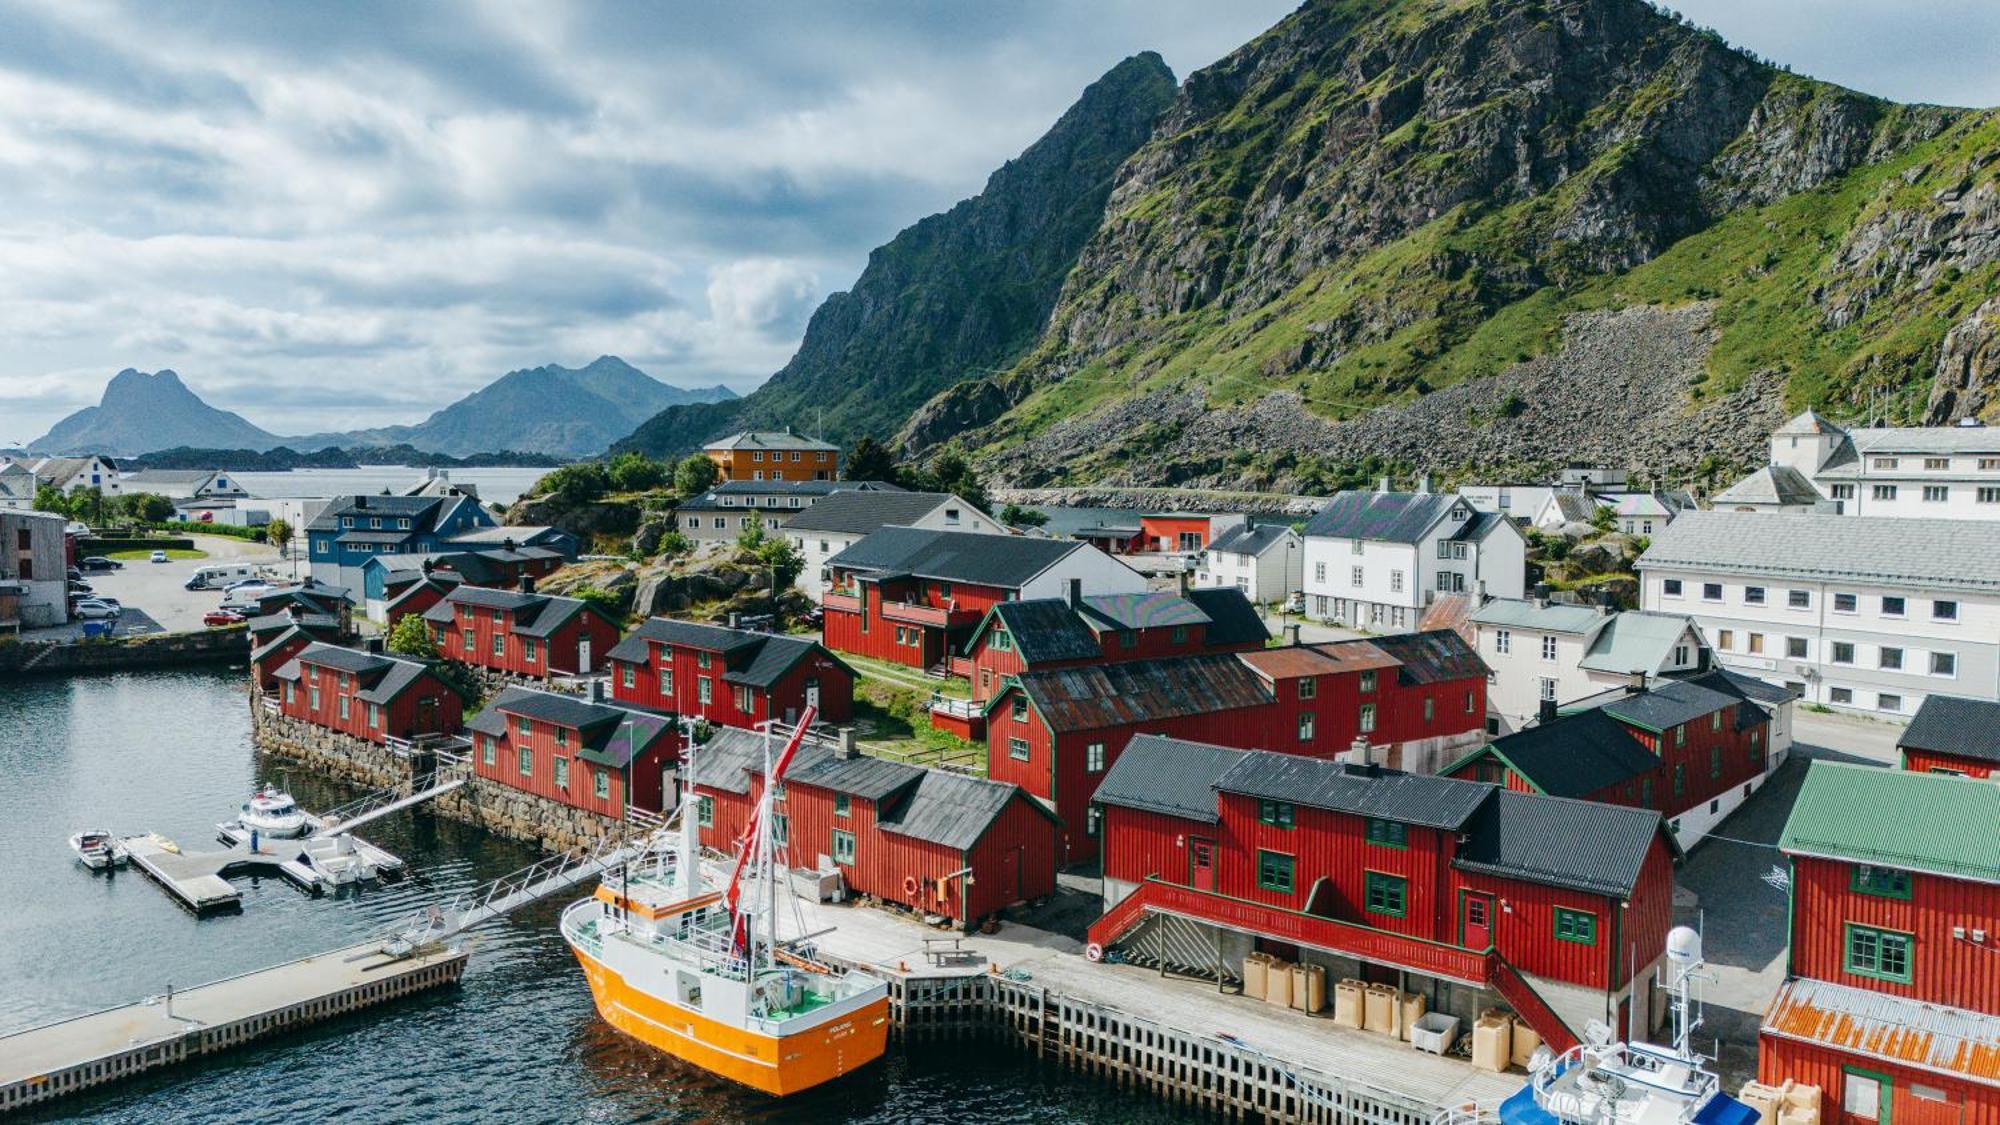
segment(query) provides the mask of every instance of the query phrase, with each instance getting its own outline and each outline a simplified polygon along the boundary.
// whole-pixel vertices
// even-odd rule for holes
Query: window
[[[1261,889],[1287,894],[1294,893],[1294,857],[1279,853],[1260,850],[1258,854],[1257,883]]]
[[[1932,602],[1932,616],[1934,620],[1949,621],[1955,621],[1958,616],[1958,603],[1954,600],[1938,600]]]
[[[1900,695],[1888,693],[1878,693],[1877,700],[1877,709],[1884,711],[1898,713],[1902,712],[1902,703]]]
[[[707,677],[698,677],[697,688],[698,703],[705,705],[712,703],[712,681]]]
[[[1287,829],[1294,827],[1295,821],[1295,808],[1291,803],[1273,800],[1264,799],[1259,801],[1258,818],[1260,823]]]
[[[1877,484],[1872,487],[1871,492],[1872,498],[1879,501],[1892,501],[1896,499],[1898,490],[1897,486]]]
[[[346,721],[349,717],[349,697],[341,695],[337,697],[337,712],[339,720]]]
[[[1667,597],[1681,597],[1683,593],[1683,584],[1681,579],[1665,579],[1663,583],[1663,595]]]
[[[1085,766],[1086,772],[1093,773],[1102,772],[1105,768],[1106,748],[1104,742],[1093,742],[1087,744],[1085,748]]]
[[[1702,599],[1710,601],[1721,601],[1723,597],[1723,586],[1719,583],[1704,583],[1702,589]]]
[[[836,793],[834,797],[833,810],[835,816],[846,817],[851,815],[851,795],[844,793]]]
[[[1640,789],[1640,798],[1641,806],[1649,809],[1654,807],[1654,796],[1653,781],[1651,777],[1641,778]]]
[[[1554,931],[1556,940],[1594,946],[1596,940],[1596,916],[1592,913],[1557,907],[1554,911]]]
[[[1881,600],[1881,613],[1885,616],[1901,617],[1905,615],[1906,607],[1906,599],[1899,596],[1884,596]]]
[[[524,738],[529,737],[532,731],[532,727],[531,720],[524,716],[517,716],[516,725],[517,736]]]
[[[1724,709],[1719,709],[1710,713],[1710,728],[1712,732],[1719,732],[1722,728],[1722,722],[1724,713]]]
[[[1314,577],[1315,581],[1322,583],[1326,581],[1326,564],[1323,562],[1315,562]]]
[[[697,651],[697,664],[700,669],[709,669],[711,666],[711,654],[706,651]]]
[[[1675,764],[1673,775],[1673,796],[1678,797],[1684,796],[1686,788],[1686,763]]]
[[[1857,863],[1851,870],[1851,890],[1857,893],[1900,899],[1909,899],[1913,896],[1910,872]]]
[[[1494,634],[1494,651],[1498,654],[1508,654],[1510,647],[1511,635],[1508,630],[1496,630]]]
[[[486,736],[483,740],[481,760],[483,765],[490,766],[495,765],[496,755],[496,741],[490,736]]]
[[[1734,648],[1734,634],[1732,629],[1720,629],[1717,633],[1716,647],[1726,651]]]
[[[1464,711],[1467,715],[1475,713],[1476,705],[1476,692],[1469,690],[1465,693],[1464,700]]]
[[[1878,649],[1878,667],[1885,669],[1901,669],[1903,665],[1903,649],[1885,646]]]
[[[996,651],[1011,651],[1014,647],[1011,634],[1003,629],[998,629],[992,635],[989,642],[991,648]]]
[[[1941,457],[1925,458],[1923,464],[1924,469],[1928,471],[1943,471],[1949,469],[1949,458]]]
[[[1800,637],[1786,637],[1786,657],[1793,659],[1806,659],[1808,655],[1808,639]]]
[[[1014,760],[1027,761],[1030,757],[1030,748],[1027,740],[1020,738],[1009,738],[1008,743],[1009,757]]]
[[[532,750],[527,747],[521,747],[518,752],[518,771],[523,776],[528,776],[532,774]]]
[[[1744,590],[1744,600],[1746,604],[1765,605],[1765,588],[1760,586],[1746,586]]]
[[[367,704],[367,726],[372,729],[381,727],[381,710],[378,704],[371,702]]]
[[[702,827],[712,827],[714,823],[714,797],[705,795],[697,797],[696,804],[697,824]]]
[[[1674,744],[1677,748],[1685,746],[1687,729],[1685,723],[1674,726]]]
[[[496,633],[492,639],[491,652],[494,657],[503,657],[505,653],[505,634]]]
[[[1852,689],[1843,687],[1831,687],[1829,691],[1829,702],[1837,704],[1852,704]]]
[[[567,790],[569,782],[569,758],[558,756],[553,759],[555,785],[559,789]]]
[[[1390,586],[1392,592],[1402,592],[1404,584],[1404,572],[1399,569],[1392,569],[1391,573]]]
[[[755,694],[753,689],[746,685],[732,685],[733,704],[738,711],[746,714],[754,712],[755,706]]]
[[[1846,930],[1846,970],[1852,974],[1903,983],[1911,983],[1911,949],[1914,939],[1908,934],[1849,923]]]
[[[1930,657],[1930,670],[1932,675],[1949,676],[1955,676],[1956,670],[1956,658],[1955,653],[1947,652],[1931,652]]]
[[[1752,632],[1747,635],[1747,652],[1754,654],[1761,654],[1764,649],[1764,634]]]
[[[1979,487],[1976,491],[1976,502],[1982,504],[1989,504],[2000,503],[2000,488],[1992,487]]]
[[[1131,649],[1137,647],[1139,638],[1136,630],[1122,630],[1118,633],[1120,649]]]
[[[474,632],[469,629],[461,632],[461,648],[469,657],[476,651],[476,638]]]
[[[1835,641],[1832,646],[1832,662],[1838,664],[1853,664],[1855,657],[1855,649],[1853,643]]]
[[[635,687],[636,680],[635,667],[630,664],[620,664],[620,675],[621,685],[628,690]]]
[[[1367,842],[1374,845],[1399,848],[1407,848],[1407,827],[1404,823],[1376,818],[1372,818],[1367,822],[1366,831]]]
[[[1792,608],[1810,608],[1811,600],[1810,590],[1793,589],[1788,591],[1788,606]]]
[[[1435,700],[1427,697],[1423,701],[1423,721],[1427,723],[1434,719],[1435,711]]]
[[[1545,660],[1555,660],[1557,655],[1557,640],[1552,634],[1541,637],[1541,657]]]
[[[1949,486],[1935,485],[1927,485],[1922,488],[1922,498],[1924,502],[1935,503],[1948,501]]]
[[[1376,704],[1369,703],[1360,705],[1358,726],[1361,733],[1371,733],[1375,730],[1376,716]]]
[[[1557,682],[1554,678],[1546,677],[1538,677],[1538,699],[1553,702],[1557,700]]]
[[[1364,585],[1364,569],[1359,566],[1351,567],[1351,585],[1358,587]]]
[[[1186,642],[1188,634],[1186,626],[1182,625],[1173,627],[1171,637],[1174,644],[1182,644]]]
[[[836,863],[851,864],[856,863],[856,838],[852,832],[840,829],[833,829],[831,835],[831,844],[832,858]]]
[[[1297,721],[1298,742],[1309,742],[1313,740],[1314,734],[1315,716],[1311,711],[1298,714]]]
[[[1011,717],[1014,722],[1026,722],[1028,715],[1028,705],[1024,696],[1018,694],[1011,700]]]
[[[1401,917],[1405,914],[1407,902],[1407,882],[1404,878],[1379,872],[1369,871],[1365,873],[1365,908],[1367,912]]]
[[[1857,611],[1857,595],[1850,593],[1835,593],[1834,598],[1833,610],[1837,613],[1853,613]]]
[[[1358,679],[1357,691],[1364,694],[1372,693],[1376,690],[1377,680],[1377,673],[1371,669],[1361,673]]]
[[[662,695],[671,696],[674,689],[672,669],[662,669],[659,673],[659,689]]]
[[[1719,746],[1712,746],[1710,750],[1710,778],[1721,778],[1723,771],[1723,749]]]
[[[1854,484],[1835,484],[1831,486],[1833,499],[1840,500],[1854,499]]]
[[[1316,698],[1317,677],[1308,676],[1299,678],[1296,689],[1297,697],[1301,701]]]
[[[2000,458],[1993,458],[1983,457],[1978,459],[1978,470],[1987,471],[2000,470]]]
[[[788,819],[787,814],[773,814],[772,825],[772,841],[774,845],[783,846],[788,842]]]

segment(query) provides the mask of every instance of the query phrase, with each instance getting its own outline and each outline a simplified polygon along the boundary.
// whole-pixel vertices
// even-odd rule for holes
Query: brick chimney
[[[1539,701],[1538,721],[1542,726],[1555,722],[1558,717],[1558,708],[1557,701],[1550,699],[1543,699]]]

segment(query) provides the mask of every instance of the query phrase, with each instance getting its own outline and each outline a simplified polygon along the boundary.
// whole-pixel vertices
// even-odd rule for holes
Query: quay
[[[460,948],[434,947],[403,957],[388,955],[378,941],[319,954],[192,988],[0,1037],[0,1112],[12,1111],[151,1070],[175,1064],[458,981],[467,956]]]

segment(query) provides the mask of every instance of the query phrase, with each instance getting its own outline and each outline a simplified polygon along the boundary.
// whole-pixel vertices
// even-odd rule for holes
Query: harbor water
[[[535,860],[532,849],[414,810],[372,824],[364,834],[411,863],[406,880],[313,901],[279,878],[241,879],[243,912],[195,920],[137,872],[91,873],[76,862],[65,841],[75,830],[157,831],[197,849],[212,846],[214,830],[265,779],[287,787],[311,809],[336,805],[355,790],[254,753],[241,669],[0,681],[0,1007],[3,1033],[367,939],[427,905]],[[567,897],[533,907],[478,930],[462,985],[52,1105],[23,1119],[107,1122],[991,1122],[1160,1122],[1185,1120],[1179,1113],[996,1047],[893,1048],[885,1062],[820,1090],[778,1103],[743,1091],[623,1038],[596,1018],[581,974],[556,934],[555,917]]]
[[[386,489],[399,491],[425,478],[426,468],[399,466],[364,466],[352,469],[299,469],[282,472],[245,471],[232,474],[253,497],[305,497],[320,498],[354,494],[374,494]],[[551,469],[501,466],[445,469],[454,483],[475,486],[483,502],[508,506]]]

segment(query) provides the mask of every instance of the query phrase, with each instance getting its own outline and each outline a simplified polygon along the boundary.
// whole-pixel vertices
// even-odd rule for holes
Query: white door
[[[587,673],[591,667],[591,643],[588,637],[579,639],[578,648],[578,666],[576,670],[578,674]]]

